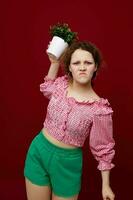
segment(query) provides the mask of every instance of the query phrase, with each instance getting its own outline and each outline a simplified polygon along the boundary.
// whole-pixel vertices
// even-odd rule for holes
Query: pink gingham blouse
[[[112,117],[113,111],[107,99],[101,98],[98,100],[92,102],[86,101],[81,101],[83,102],[78,101],[73,97],[67,97],[67,91],[68,83],[69,79],[67,75],[63,75],[54,79],[51,79],[46,76],[44,78],[44,82],[40,86],[40,90],[43,94],[43,95],[49,99],[49,104],[48,104],[46,117],[43,125],[49,132],[54,138],[65,143],[74,145],[78,147],[82,147],[87,137],[89,136],[89,143],[90,149],[95,158],[98,162],[97,168],[100,170],[109,170],[115,166],[112,162],[111,164],[113,158],[115,154],[114,146],[115,142],[113,138]]]

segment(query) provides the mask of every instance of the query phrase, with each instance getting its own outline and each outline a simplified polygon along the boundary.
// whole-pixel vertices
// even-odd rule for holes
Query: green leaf
[[[66,42],[69,44],[71,44],[71,43],[74,39],[78,39],[77,34],[77,32],[72,32],[68,24],[64,23],[59,23],[59,21],[56,25],[50,26],[50,34],[53,38],[53,36],[57,36],[61,38]]]

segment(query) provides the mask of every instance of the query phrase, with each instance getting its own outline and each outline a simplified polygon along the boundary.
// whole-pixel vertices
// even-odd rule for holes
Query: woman
[[[51,63],[48,73],[44,79],[44,83],[40,84],[40,90],[43,94],[43,95],[49,99],[49,103],[47,109],[47,114],[43,125],[43,129],[40,132],[33,140],[28,151],[25,166],[24,173],[26,180],[26,187],[28,200],[77,200],[81,188],[82,166],[82,147],[87,137],[89,136],[89,144],[91,151],[98,163],[98,168],[101,172],[102,180],[102,194],[103,200],[114,200],[115,196],[110,186],[109,177],[110,171],[115,165],[111,163],[115,153],[114,147],[115,143],[113,138],[112,123],[112,115],[113,111],[107,99],[102,98],[97,95],[92,86],[92,81],[95,77],[101,63],[101,57],[98,49],[92,43],[76,41],[69,47],[62,58],[64,62],[66,74],[57,78],[57,76],[60,65],[61,59],[58,60],[49,54],[49,58]]]

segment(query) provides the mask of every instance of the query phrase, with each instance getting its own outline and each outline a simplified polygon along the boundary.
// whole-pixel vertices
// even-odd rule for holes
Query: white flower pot
[[[53,40],[51,41],[49,46],[47,50],[45,51],[48,53],[52,54],[53,55],[58,59],[64,51],[68,46],[68,43],[66,42],[61,38],[57,36],[55,36],[51,39]]]

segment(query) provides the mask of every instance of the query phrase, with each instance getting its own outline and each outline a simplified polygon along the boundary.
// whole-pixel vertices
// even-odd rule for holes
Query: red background
[[[95,90],[101,96],[109,99],[114,111],[114,137],[116,141],[116,154],[114,160],[116,167],[112,169],[110,178],[112,188],[116,196],[116,200],[128,200],[132,194],[133,166],[133,134],[132,121],[133,105],[132,81],[133,77],[132,50],[133,45],[132,40],[133,33],[132,26],[132,5],[130,1],[111,0],[93,1],[65,1],[61,0],[53,1],[42,0],[30,1],[19,1],[15,0],[9,1],[5,0],[1,6],[0,17],[1,26],[0,37],[0,56],[1,69],[0,78],[1,83],[0,86],[1,133],[0,146],[0,200],[15,199],[24,200],[26,199],[23,173],[24,161],[27,149],[32,139],[42,128],[46,112],[46,107],[48,102],[39,91],[39,84],[43,82],[43,78],[46,74],[50,64],[45,52],[50,38],[48,31],[50,26],[58,22],[66,22],[71,26],[72,30],[78,32],[80,40],[89,40],[97,45],[103,53],[106,64],[102,69],[95,82]],[[92,200],[101,200],[101,173],[96,169],[97,164],[90,152],[87,140],[84,147],[84,169],[82,187],[79,200],[91,199]],[[60,70],[59,74],[63,73]]]

